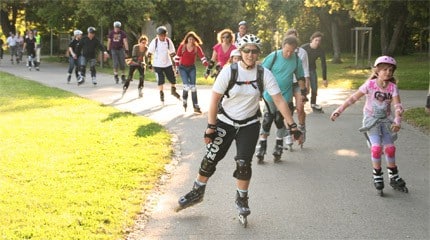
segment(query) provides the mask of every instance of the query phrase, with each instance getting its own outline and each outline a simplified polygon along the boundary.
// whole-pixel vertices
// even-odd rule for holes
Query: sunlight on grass
[[[170,136],[162,127],[145,118],[135,116],[130,113],[122,113],[110,107],[102,107],[98,103],[86,100],[61,90],[45,87],[39,84],[0,73],[0,133],[1,137],[0,152],[0,230],[2,239],[116,239],[123,238],[125,229],[131,225],[149,191],[153,188],[163,171],[165,164],[169,163],[172,152]]]
[[[405,121],[414,126],[417,127],[425,132],[425,133],[430,134],[430,115],[425,112],[424,107],[420,107],[422,108],[415,108],[409,109],[404,113],[403,117]]]

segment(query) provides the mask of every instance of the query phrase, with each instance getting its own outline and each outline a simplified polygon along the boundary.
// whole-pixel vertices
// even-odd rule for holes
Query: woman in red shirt
[[[213,48],[213,53],[209,65],[208,69],[206,73],[206,78],[209,74],[211,69],[215,66],[215,62],[217,62],[216,66],[216,70],[212,75],[215,79],[218,74],[218,73],[222,68],[229,60],[231,52],[237,47],[233,44],[235,40],[233,31],[229,29],[224,29],[217,34],[217,38],[218,42]]]
[[[175,62],[183,83],[183,92],[182,96],[183,100],[183,106],[186,112],[187,105],[188,93],[191,89],[191,93],[194,110],[195,113],[201,114],[201,111],[198,102],[196,86],[196,69],[195,64],[196,56],[199,57],[204,66],[208,66],[207,60],[200,46],[202,45],[202,41],[198,35],[194,32],[190,30],[185,36],[183,40],[178,48],[177,53],[175,57]]]

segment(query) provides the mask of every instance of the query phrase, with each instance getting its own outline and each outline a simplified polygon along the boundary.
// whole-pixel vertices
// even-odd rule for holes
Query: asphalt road
[[[352,92],[339,89],[320,89],[318,100],[325,110],[324,114],[312,113],[307,105],[307,141],[301,150],[296,144],[293,152],[284,152],[281,163],[274,164],[270,153],[274,143],[273,133],[268,143],[269,152],[264,165],[254,164],[249,203],[252,212],[248,219],[248,227],[244,228],[239,224],[234,203],[235,193],[235,180],[232,176],[235,166],[234,157],[235,149],[234,144],[225,159],[218,164],[216,172],[207,185],[204,202],[177,213],[173,211],[179,197],[190,190],[205,151],[202,136],[206,123],[210,87],[198,87],[198,93],[203,115],[194,115],[191,109],[184,113],[180,102],[169,94],[170,89],[166,89],[166,103],[163,108],[160,104],[155,83],[145,83],[143,98],[138,98],[137,81],[133,81],[126,95],[121,98],[121,85],[114,84],[113,75],[98,74],[98,86],[94,87],[88,82],[78,87],[74,78],[71,84],[66,83],[66,65],[42,63],[40,72],[28,71],[24,65],[12,65],[5,59],[0,65],[0,70],[50,86],[63,89],[110,106],[150,118],[163,125],[172,133],[175,144],[175,152],[172,164],[166,167],[168,173],[160,179],[160,184],[145,204],[142,213],[126,239],[391,239],[430,239],[429,159],[430,137],[404,122],[398,138],[396,156],[400,175],[407,183],[409,193],[395,191],[389,186],[387,172],[384,168],[385,197],[378,196],[373,186],[370,154],[362,134],[357,131],[361,124],[363,99],[347,109],[336,122],[329,121],[329,114]],[[400,92],[404,108],[424,107],[427,91],[404,91]]]

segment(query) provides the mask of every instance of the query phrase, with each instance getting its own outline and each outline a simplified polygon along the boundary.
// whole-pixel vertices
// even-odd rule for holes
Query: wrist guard
[[[216,130],[212,133],[207,134],[205,130],[204,137],[205,138],[209,138],[213,141],[216,137],[217,135],[217,131]]]
[[[208,69],[210,70],[215,66],[215,62],[212,60],[209,61]]]

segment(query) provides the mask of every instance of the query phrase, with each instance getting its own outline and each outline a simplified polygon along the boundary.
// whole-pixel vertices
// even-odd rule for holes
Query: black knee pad
[[[233,174],[233,175],[236,179],[243,180],[250,180],[252,175],[252,172],[251,163],[246,161],[242,159],[238,159],[237,161],[236,159],[236,169]]]
[[[284,127],[284,123],[283,121],[284,119],[282,115],[278,110],[275,115],[275,124],[278,129],[279,129]]]
[[[212,160],[205,157],[204,157],[201,163],[201,165],[199,170],[199,174],[206,177],[211,177],[215,171],[216,169],[216,162],[215,162]]]
[[[273,122],[274,117],[271,113],[267,112],[265,112],[264,115],[263,120],[262,127],[265,132],[270,132],[270,129]]]

